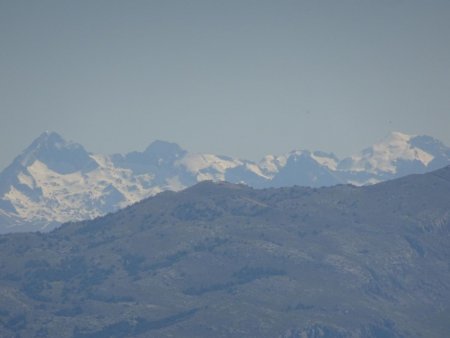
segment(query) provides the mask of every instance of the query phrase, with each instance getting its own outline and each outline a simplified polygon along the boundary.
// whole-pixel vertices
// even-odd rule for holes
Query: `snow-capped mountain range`
[[[119,209],[165,190],[180,190],[203,180],[224,181],[242,183],[258,188],[297,185],[317,187],[345,183],[359,185],[370,184],[414,173],[422,173],[440,168],[450,164],[450,148],[430,136],[417,136],[394,132],[380,142],[353,156],[340,160],[335,155],[318,151],[297,150],[281,155],[267,155],[258,163],[246,160],[211,154],[203,154],[188,152],[176,144],[162,141],[154,141],[142,152],[108,155],[90,153],[79,144],[67,141],[55,132],[46,132],[41,135],[0,174],[0,232],[10,232],[30,230],[49,230],[64,222],[93,218]]]

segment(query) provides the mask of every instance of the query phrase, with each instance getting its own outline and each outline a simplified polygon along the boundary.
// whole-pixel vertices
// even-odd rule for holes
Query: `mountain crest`
[[[335,155],[318,151],[296,150],[280,155],[268,155],[257,163],[251,161],[210,154],[188,152],[175,143],[158,140],[151,143],[145,150],[113,155],[90,154],[79,144],[65,140],[58,133],[47,131],[42,134],[0,174],[0,229],[17,224],[16,220],[30,223],[30,228],[39,229],[44,223],[78,220],[94,217],[119,209],[165,190],[178,191],[205,180],[241,183],[257,188],[290,186],[295,185],[320,187],[344,183],[359,185],[372,184],[410,174],[431,171],[450,164],[450,149],[433,137],[409,135],[398,132],[391,133],[384,139],[354,156],[339,160]],[[209,191],[212,184],[206,183],[194,189]]]
[[[178,144],[170,142],[159,140],[154,140],[145,150],[143,155],[158,158],[163,158],[172,157],[179,158],[187,152],[178,145]]]
[[[68,146],[68,142],[63,139],[58,133],[49,131],[45,131],[31,143],[31,145],[25,149],[21,155],[21,164],[25,167],[33,163],[37,156],[39,158],[40,153],[52,149],[62,149]]]
[[[428,166],[438,154],[434,150],[423,149],[413,141],[421,137],[414,135],[409,135],[399,132],[392,132],[385,138],[372,146],[365,149],[358,154],[345,159],[340,163],[338,168],[341,170],[349,170],[353,172],[366,172],[382,176],[391,175],[398,177],[408,172],[414,172],[418,173],[433,169]]]
[[[80,144],[66,141],[56,132],[45,131],[37,138],[31,144],[15,161],[25,168],[31,165],[36,161],[39,161],[43,163],[50,169],[60,174],[67,174],[81,170],[85,171],[94,169],[97,167],[97,163],[92,159],[87,151]]]

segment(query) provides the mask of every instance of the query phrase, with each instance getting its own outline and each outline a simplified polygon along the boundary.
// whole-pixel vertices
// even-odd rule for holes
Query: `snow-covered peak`
[[[177,160],[177,165],[184,167],[189,172],[196,176],[199,181],[206,180],[224,180],[225,172],[229,169],[242,165],[241,161],[225,157],[209,154],[188,153],[178,161]]]
[[[281,170],[290,161],[297,161],[303,158],[308,158],[314,161],[319,165],[323,166],[331,170],[336,170],[339,160],[334,154],[317,151],[312,152],[305,150],[298,149],[290,152],[286,154],[276,156],[274,155],[266,155],[258,164],[262,171],[264,173],[269,176],[275,174]]]
[[[90,155],[80,144],[64,140],[58,133],[46,131],[33,141],[31,145],[27,148],[15,159],[14,164],[17,167],[21,167],[25,168],[31,166],[34,162],[38,160],[46,164],[48,168],[59,173],[69,173],[81,170],[91,170],[97,166],[97,164],[90,156]]]
[[[314,151],[312,152],[308,150],[294,150],[286,155],[286,160],[292,159],[297,162],[301,158],[307,158],[316,162],[320,165],[326,167],[331,170],[336,170],[337,165],[339,160],[334,154],[320,151]]]
[[[384,172],[393,174],[397,173],[398,165],[398,161],[403,161],[418,162],[426,167],[433,159],[433,155],[411,144],[411,140],[415,138],[415,135],[409,135],[398,132],[391,132],[386,138],[370,147],[365,149],[360,153],[342,161],[339,169],[355,171],[366,171],[372,173]]]
[[[333,154],[331,153],[327,153],[320,151],[316,151],[312,153],[311,152],[311,156],[315,161],[331,170],[336,170],[337,168],[338,163],[339,159]]]
[[[342,183],[350,183],[358,185],[371,184],[408,174],[430,171],[450,164],[450,149],[439,141],[428,136],[417,136],[396,132],[356,155],[340,161],[335,155],[318,151],[296,150],[280,155],[267,155],[258,163],[246,160],[212,154],[192,153],[183,149],[177,144],[158,140],[151,143],[145,150],[113,155],[91,154],[79,144],[67,141],[55,132],[44,132],[0,174],[0,230],[13,227],[22,222],[29,222],[29,229],[38,229],[49,224],[95,217],[128,205],[165,190],[180,190],[203,180],[226,181],[245,184],[259,188],[265,187],[298,185],[319,187]]]
[[[400,142],[408,142],[411,138],[415,136],[416,135],[411,135],[396,131],[392,131],[394,132],[389,133],[387,137],[385,138],[383,142],[391,143]]]
[[[259,166],[262,170],[262,171],[268,175],[273,175],[278,172],[281,168],[285,166],[287,161],[287,155],[282,155],[278,156],[272,155],[267,155],[259,162]]]

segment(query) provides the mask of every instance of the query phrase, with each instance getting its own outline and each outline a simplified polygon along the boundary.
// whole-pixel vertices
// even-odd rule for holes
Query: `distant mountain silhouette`
[[[196,154],[183,149],[178,144],[162,141],[154,141],[142,152],[136,151],[125,154],[106,155],[89,153],[79,144],[66,141],[55,132],[44,132],[0,174],[0,233],[34,230],[49,230],[64,222],[94,218],[119,209],[165,190],[178,191],[205,180],[222,181],[246,184],[256,188],[290,186],[295,185],[317,187],[346,183],[357,185],[371,184],[415,173],[424,173],[450,164],[450,149],[439,141],[428,136],[413,136],[395,132],[382,141],[353,156],[340,160],[335,155],[317,151],[297,150],[281,155],[267,155],[258,163],[246,160],[211,154]]]

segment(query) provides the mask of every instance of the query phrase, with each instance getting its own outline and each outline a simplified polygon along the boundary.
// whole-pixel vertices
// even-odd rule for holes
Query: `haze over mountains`
[[[203,182],[180,192],[164,192],[112,214],[90,221],[66,224],[50,233],[11,234],[0,236],[0,337],[69,337],[80,338],[159,337],[366,338],[444,338],[450,331],[450,166],[431,173],[410,176],[364,187],[344,185],[322,188],[295,187],[257,190],[244,185]]]
[[[258,163],[246,160],[211,154],[192,153],[173,143],[161,141],[154,141],[142,152],[108,155],[90,153],[79,144],[66,141],[55,132],[46,132],[41,135],[0,174],[0,232],[9,232],[31,230],[49,230],[64,222],[93,218],[119,209],[165,190],[180,190],[205,180],[243,183],[256,188],[290,186],[295,185],[316,187],[347,183],[358,185],[372,184],[414,173],[422,173],[440,168],[450,164],[450,148],[430,136],[415,136],[394,132],[382,141],[353,156],[340,160],[335,155],[317,151],[297,150],[281,155],[267,155]]]

